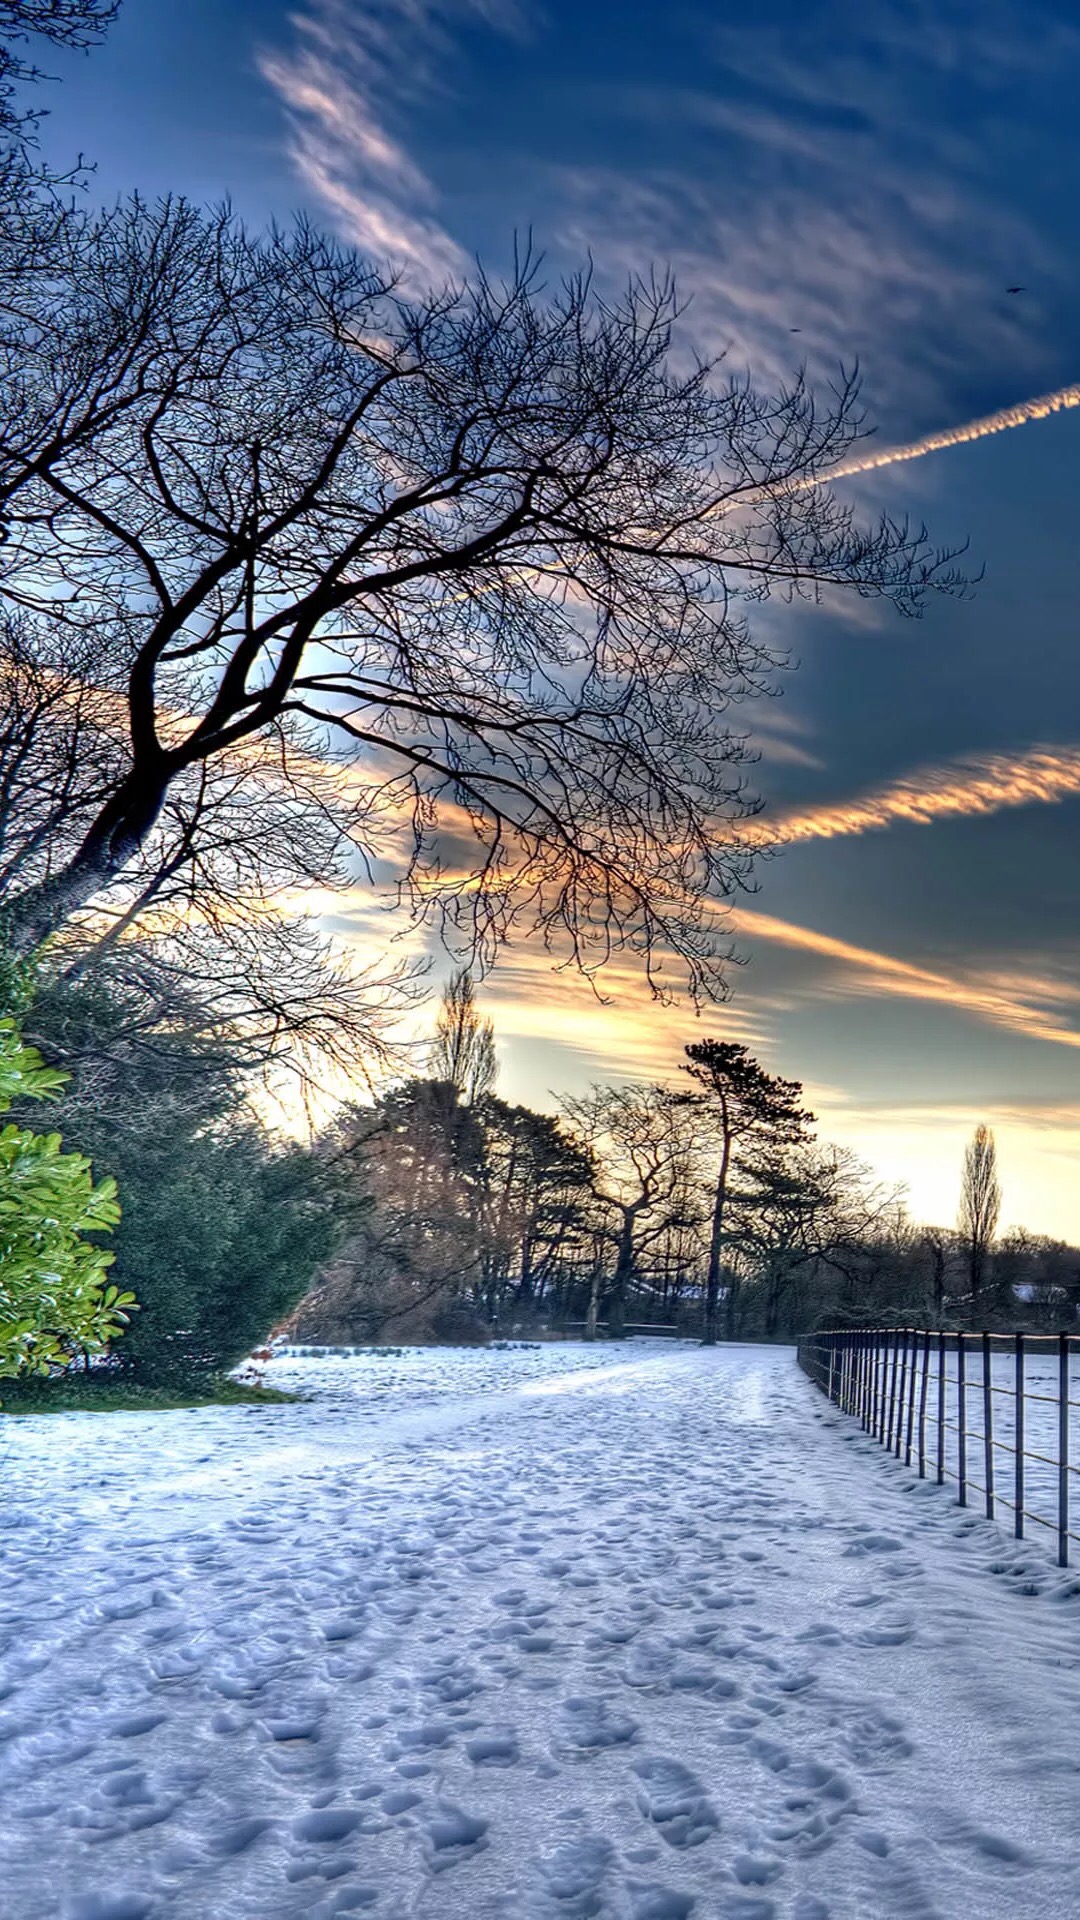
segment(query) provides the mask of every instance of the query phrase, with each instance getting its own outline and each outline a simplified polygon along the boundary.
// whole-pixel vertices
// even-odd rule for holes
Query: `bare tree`
[[[18,87],[42,79],[40,71],[22,55],[28,41],[41,40],[58,47],[87,48],[97,42],[118,11],[119,0],[0,0],[0,145],[18,150],[32,133],[36,113],[26,110],[20,112],[15,102]]]
[[[432,1048],[431,1073],[436,1080],[452,1084],[465,1105],[475,1106],[493,1091],[497,1075],[493,1022],[480,1015],[476,1007],[474,983],[469,969],[461,969],[454,973],[443,996],[436,1024],[436,1037]]]
[[[490,943],[523,915],[590,967],[618,948],[679,958],[695,990],[718,984],[724,957],[714,907],[746,874],[744,742],[730,724],[733,702],[766,683],[772,664],[739,615],[740,600],[845,587],[916,612],[927,589],[958,584],[922,533],[887,521],[865,528],[817,480],[844,454],[860,425],[852,384],[821,412],[803,385],[766,397],[704,368],[677,378],[667,358],[676,307],[669,287],[635,284],[613,305],[576,278],[548,297],[527,258],[506,287],[484,279],[411,305],[368,263],[304,227],[254,240],[228,214],[137,202],[66,225],[49,262],[1,316],[0,587],[6,606],[63,631],[76,651],[92,637],[104,682],[123,696],[124,750],[103,797],[46,873],[7,888],[8,938],[23,953],[120,880],[145,849],[176,785],[270,737],[281,741],[287,773],[343,741],[404,839],[411,901]]]
[[[565,1099],[564,1111],[597,1170],[593,1194],[611,1223],[606,1234],[614,1248],[614,1266],[607,1288],[609,1335],[623,1337],[627,1293],[645,1247],[665,1232],[684,1205],[693,1151],[687,1124],[689,1101],[665,1088],[640,1084],[615,1087],[594,1087],[588,1095]],[[596,1268],[591,1294],[585,1337],[595,1338],[603,1274]]]
[[[40,45],[87,49],[98,41],[117,12],[118,0],[0,0],[0,311],[15,317],[22,310],[30,283],[48,273],[61,256],[65,232],[77,218],[71,200],[71,187],[85,184],[88,170],[81,158],[75,158],[71,167],[57,171],[45,165],[37,149],[37,129],[45,110],[39,93],[29,105],[24,90],[47,77],[33,62]]]
[[[718,1161],[712,1182],[712,1205],[703,1330],[703,1344],[715,1344],[718,1332],[718,1309],[725,1244],[725,1213],[729,1182],[737,1152],[745,1159],[755,1150],[773,1158],[782,1150],[803,1143],[815,1118],[802,1107],[802,1084],[769,1074],[741,1043],[705,1040],[684,1048],[689,1063],[684,1069],[702,1090],[697,1102],[703,1118],[716,1134]],[[738,1313],[739,1273],[734,1267],[728,1276],[726,1300],[726,1338],[734,1339]]]
[[[358,967],[345,949],[321,933],[306,908],[313,899],[348,888],[371,827],[369,794],[353,781],[348,768],[292,752],[281,731],[274,728],[232,756],[197,766],[171,786],[153,830],[115,888],[71,918],[50,943],[47,972],[70,977],[104,969],[136,990],[152,977],[151,1004],[173,1004],[188,991],[196,1020],[235,1021],[235,1045],[263,1075],[298,1077],[305,1094],[340,1076],[387,1066],[395,1049],[391,1024],[416,999],[427,965],[403,960]],[[123,701],[105,681],[90,634],[77,647],[63,625],[0,617],[0,893],[46,880],[79,839],[123,762]]]
[[[802,1140],[786,1144],[767,1142],[737,1163],[738,1186],[730,1195],[726,1242],[753,1280],[761,1306],[761,1329],[770,1340],[778,1334],[784,1302],[799,1273],[815,1265],[846,1275],[865,1274],[866,1260],[882,1237],[892,1238],[902,1218],[898,1191],[875,1183],[864,1164],[849,1150]]]
[[[917,1247],[926,1276],[925,1295],[933,1326],[943,1326],[951,1270],[957,1257],[959,1236],[951,1229],[927,1225],[918,1235]]]
[[[988,1258],[1000,1216],[1001,1190],[997,1175],[996,1151],[993,1133],[984,1123],[980,1123],[965,1150],[958,1224],[967,1262],[971,1300],[977,1304],[982,1293]]]
[[[343,1081],[384,1079],[405,1057],[398,1033],[403,1005],[419,988],[404,969],[391,963],[351,969],[310,922],[288,922],[269,916],[265,923],[231,927],[226,941],[204,927],[178,926],[170,933],[132,935],[116,946],[86,944],[77,929],[54,940],[35,969],[35,996],[23,1019],[28,1035],[73,1076],[67,1102],[85,1106],[114,1126],[139,1127],[142,1123],[128,1090],[148,1061],[179,1062],[178,1073],[197,1060],[219,1063],[252,1093],[260,1089],[262,1107],[278,1102],[294,1124],[299,1102],[318,1108],[318,1096],[339,1095]]]

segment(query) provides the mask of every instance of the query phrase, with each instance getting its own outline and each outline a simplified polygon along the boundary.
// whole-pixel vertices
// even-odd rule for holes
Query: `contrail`
[[[788,493],[829,486],[836,480],[924,457],[928,454],[996,434],[1080,406],[1080,382],[1002,409],[956,427],[945,429],[908,443],[860,453],[827,470],[766,483],[744,492],[737,489],[705,510],[701,518],[726,515]],[[647,536],[650,529],[636,529],[641,537]]]
[[[1022,753],[974,755],[936,767],[926,767],[864,795],[747,823],[738,829],[740,838],[752,845],[774,845],[858,835],[900,824],[927,825],[940,818],[984,815],[1033,804],[1057,804],[1080,793],[1080,745],[1035,745]]]
[[[928,454],[995,434],[1080,406],[1080,382],[1038,397],[1009,406],[965,424],[928,435],[910,443],[861,454],[843,462],[823,475],[794,482],[792,490],[829,483],[837,479],[920,458]]]

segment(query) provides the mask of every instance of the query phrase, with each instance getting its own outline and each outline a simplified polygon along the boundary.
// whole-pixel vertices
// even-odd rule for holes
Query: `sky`
[[[934,601],[916,623],[878,606],[758,609],[755,619],[791,664],[759,719],[757,785],[786,840],[737,912],[731,999],[706,1013],[654,1005],[633,975],[612,974],[603,1000],[525,945],[506,953],[482,989],[498,1031],[503,1093],[543,1105],[596,1079],[670,1075],[684,1043],[709,1033],[747,1040],[773,1070],[803,1080],[825,1136],[856,1148],[882,1178],[905,1182],[914,1213],[947,1225],[954,1220],[963,1143],[979,1120],[996,1129],[1007,1222],[1080,1239],[1080,672],[1076,490],[1080,406],[1026,419],[1022,403],[1080,381],[1080,146],[1073,131],[1080,74],[1080,15],[1067,0],[755,0],[755,6],[596,0],[295,0],[126,0],[105,45],[87,56],[51,54],[45,145],[53,159],[91,158],[95,191],[227,197],[255,223],[304,209],[421,283],[508,259],[515,232],[531,230],[555,271],[592,257],[601,285],[656,264],[677,271],[690,342],[767,386],[804,367],[818,384],[857,362],[877,448],[907,445],[1011,408],[1013,424],[839,482],[864,509],[912,514],[944,545],[965,541],[978,583],[968,600]],[[367,940],[370,913],[339,902],[332,924]]]

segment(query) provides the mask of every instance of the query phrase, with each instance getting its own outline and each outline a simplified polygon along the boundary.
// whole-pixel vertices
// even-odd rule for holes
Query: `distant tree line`
[[[344,1110],[318,1150],[338,1171],[354,1209],[351,1228],[288,1324],[304,1340],[455,1339],[544,1330],[618,1337],[635,1324],[665,1325],[703,1339],[792,1339],[815,1324],[902,1323],[949,1325],[1069,1321],[1080,1303],[1080,1250],[1020,1230],[994,1240],[1000,1201],[993,1135],[980,1126],[965,1156],[956,1229],[919,1228],[909,1217],[899,1191],[878,1183],[852,1152],[819,1141],[799,1083],[772,1075],[739,1043],[708,1039],[687,1046],[683,1085],[622,1084],[568,1099],[556,1115],[508,1104],[495,1093],[491,1026],[479,1017],[469,974],[461,972],[446,992],[428,1076],[405,1079],[376,1101]]]
[[[816,1324],[1057,1325],[1072,1321],[1080,1298],[1080,1249],[1020,1230],[996,1235],[997,1173],[992,1135],[980,1128],[967,1152],[956,1228],[922,1228],[910,1220],[898,1192],[876,1182],[852,1152],[821,1142],[797,1082],[772,1075],[738,1042],[694,1041],[675,1084],[597,1087],[548,1113],[502,1099],[497,1091],[495,1038],[465,970],[452,978],[439,1011],[425,1073],[403,1074],[378,1095],[341,1108],[306,1146],[272,1132],[249,1035],[232,1030],[217,1006],[144,953],[140,972],[115,952],[79,972],[41,961],[34,996],[21,1015],[26,1038],[58,1069],[45,1076],[66,1154],[49,1165],[64,1175],[91,1245],[110,1249],[107,1280],[128,1324],[109,1327],[97,1305],[71,1327],[83,1337],[39,1348],[52,1364],[96,1365],[114,1333],[108,1366],[143,1384],[188,1382],[235,1365],[276,1328],[308,1342],[472,1341],[539,1334],[615,1337],[638,1324],[665,1325],[696,1338],[790,1339]],[[9,1076],[9,1158],[33,1176],[25,1128],[40,1124],[35,1063]],[[114,1173],[123,1201],[121,1218],[87,1215],[87,1162]],[[5,1255],[10,1289],[19,1247],[23,1240]]]

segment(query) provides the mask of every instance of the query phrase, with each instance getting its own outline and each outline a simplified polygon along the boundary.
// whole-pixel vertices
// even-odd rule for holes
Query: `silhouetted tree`
[[[26,147],[41,109],[18,109],[17,100],[18,87],[42,79],[40,71],[24,55],[24,49],[36,40],[63,47],[86,48],[97,42],[118,11],[119,0],[0,0],[0,184],[11,185],[10,173],[17,160],[27,164]]]
[[[255,1345],[298,1300],[337,1237],[341,1207],[332,1169],[310,1151],[273,1142],[245,1099],[246,1049],[209,1016],[198,1021],[192,984],[162,1001],[151,989],[102,971],[72,982],[48,974],[26,1019],[49,1052],[71,1075],[56,1109],[66,1140],[116,1176],[123,1210],[114,1237],[116,1283],[137,1295],[140,1310],[114,1356],[118,1365],[149,1381],[228,1370]]]
[[[558,1118],[488,1097],[479,1109],[485,1144],[481,1210],[484,1275],[482,1297],[488,1321],[497,1324],[505,1310],[530,1315],[574,1281],[587,1234],[587,1210],[596,1172],[587,1152],[572,1138]]]
[[[714,1179],[704,1308],[703,1343],[715,1344],[718,1331],[718,1308],[725,1242],[725,1207],[735,1152],[748,1159],[752,1148],[775,1158],[778,1151],[803,1141],[814,1119],[801,1105],[802,1084],[768,1074],[741,1043],[706,1040],[684,1048],[689,1063],[684,1069],[702,1090],[697,1104],[715,1130],[719,1146],[719,1159]],[[734,1339],[738,1309],[738,1278],[734,1270],[729,1277],[726,1301],[726,1335]]]
[[[462,968],[453,975],[443,996],[436,1024],[436,1036],[432,1049],[431,1072],[434,1079],[452,1084],[465,1105],[476,1107],[493,1089],[497,1075],[493,1022],[478,1013],[471,971]]]
[[[974,1303],[978,1302],[984,1283],[988,1257],[999,1219],[1001,1203],[1001,1188],[997,1177],[996,1152],[993,1132],[981,1122],[965,1150],[958,1224],[967,1260],[970,1294]]]
[[[823,412],[801,384],[768,398],[701,368],[679,376],[668,359],[675,307],[670,288],[634,284],[620,302],[603,303],[581,277],[548,297],[529,258],[505,287],[484,279],[409,305],[383,273],[305,225],[256,240],[229,214],[136,202],[69,223],[58,259],[28,280],[17,312],[0,325],[1,593],[26,621],[63,626],[75,652],[92,638],[100,675],[123,710],[122,753],[101,795],[56,826],[50,857],[8,889],[4,910],[11,943],[27,952],[87,902],[117,886],[148,844],[172,790],[211,764],[242,768],[255,740],[275,742],[287,775],[343,746],[357,758],[357,782],[403,837],[413,903],[492,943],[523,913],[580,961],[597,964],[616,947],[679,959],[697,989],[723,977],[713,904],[746,872],[741,742],[728,723],[733,700],[762,686],[772,663],[737,615],[739,598],[846,587],[916,612],[927,589],[956,583],[921,535],[886,520],[866,529],[817,480],[842,456],[860,426],[851,386]]]
[[[564,1101],[566,1115],[596,1164],[595,1198],[611,1221],[606,1234],[614,1247],[614,1267],[607,1285],[607,1327],[612,1338],[624,1336],[627,1293],[644,1247],[663,1232],[672,1218],[683,1210],[692,1154],[686,1099],[661,1086],[625,1085],[616,1087],[594,1087],[589,1094]],[[595,1269],[587,1317],[586,1338],[595,1338],[603,1273]]]
[[[853,1279],[864,1298],[869,1295],[873,1267],[880,1267],[882,1252],[896,1253],[896,1193],[874,1184],[866,1167],[849,1150],[810,1143],[798,1138],[788,1143],[755,1140],[736,1162],[736,1185],[728,1196],[727,1243],[752,1281],[761,1331],[771,1340],[780,1332],[786,1303],[799,1275],[810,1269],[832,1276],[828,1286],[835,1292],[836,1275]],[[895,1257],[885,1263],[894,1288],[897,1268]]]

